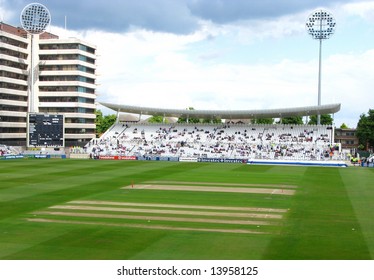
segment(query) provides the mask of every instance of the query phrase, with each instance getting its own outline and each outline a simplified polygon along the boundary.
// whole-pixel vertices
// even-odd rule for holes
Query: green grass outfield
[[[344,168],[275,166],[261,166],[234,164],[133,161],[113,161],[38,159],[0,160],[0,259],[70,259],[103,259],[162,260],[185,259],[194,260],[213,259],[323,259],[374,259],[374,168],[349,167]],[[175,189],[161,189],[172,185]]]

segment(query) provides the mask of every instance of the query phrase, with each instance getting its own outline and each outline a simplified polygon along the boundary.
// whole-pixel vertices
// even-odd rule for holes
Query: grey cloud
[[[88,29],[96,29],[115,32],[121,32],[126,31],[134,27],[139,27],[154,31],[160,31],[174,33],[188,33],[192,32],[198,28],[198,21],[190,12],[184,1],[166,0],[98,0],[63,0],[52,1],[40,0],[38,2],[46,6],[51,13],[53,25],[64,26],[66,16],[67,20],[67,25],[69,29],[77,30]],[[8,10],[12,10],[16,16],[10,23],[15,25],[19,25],[19,20],[17,16],[30,1],[24,0],[4,0],[0,4]]]
[[[359,2],[354,0],[328,0],[330,1],[322,0],[190,0],[188,2],[188,6],[192,14],[200,18],[223,24],[233,22],[240,20],[261,19],[267,19],[304,11],[311,10],[324,6],[331,6],[338,3]]]
[[[68,28],[76,30],[89,29],[96,29],[115,32],[123,32],[135,27],[143,28],[154,31],[159,31],[180,34],[190,33],[199,28],[199,20],[207,20],[221,24],[250,19],[267,19],[310,9],[311,11],[320,6],[325,6],[327,1],[323,0],[105,0],[58,0],[54,1],[40,0],[50,11],[52,16],[52,24],[63,27],[66,15]],[[21,12],[24,6],[31,2],[27,0],[3,0],[0,4],[8,10],[12,10],[17,16],[17,11]],[[329,0],[328,5],[347,2],[356,2],[360,0]],[[19,25],[18,18],[13,18],[11,24]]]

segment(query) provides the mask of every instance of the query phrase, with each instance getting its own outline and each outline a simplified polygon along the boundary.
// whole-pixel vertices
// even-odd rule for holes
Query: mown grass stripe
[[[213,206],[192,205],[172,204],[166,204],[144,203],[136,203],[122,202],[104,201],[100,201],[94,200],[96,201],[86,200],[79,200],[75,201],[71,201],[67,204],[75,204],[98,205],[121,206],[129,206],[152,207],[166,208],[187,209],[197,209],[216,210],[239,211],[265,212],[271,212],[284,213],[288,211],[287,209],[264,208],[246,207],[235,207]]]
[[[37,211],[32,214],[39,215],[49,215],[54,216],[52,215],[71,217],[79,217],[102,218],[129,219],[138,220],[155,221],[153,220],[160,221],[187,222],[200,223],[213,223],[220,224],[243,225],[263,225],[261,226],[270,225],[276,225],[276,223],[267,221],[255,220],[226,220],[206,218],[205,219],[201,218],[192,218],[178,217],[156,216],[129,215],[117,214],[109,214],[93,213],[71,212],[42,211]]]
[[[211,186],[207,187],[201,186],[197,186],[175,185],[160,185],[140,184],[135,185],[131,185],[122,188],[125,189],[132,189],[161,190],[184,191],[208,192],[213,192],[236,193],[253,193],[260,194],[283,195],[294,195],[296,190],[282,189],[257,188],[248,188],[226,187],[221,187]]]
[[[283,215],[275,214],[254,213],[232,212],[215,212],[193,211],[172,210],[150,209],[131,208],[125,207],[108,207],[88,206],[66,205],[57,205],[49,207],[52,209],[59,209],[82,210],[100,211],[123,212],[147,213],[166,214],[170,214],[189,215],[212,216],[235,217],[259,218],[272,219],[281,219]]]
[[[256,187],[285,188],[289,188],[294,189],[299,187],[295,185],[279,184],[259,184],[239,183],[232,183],[212,182],[203,182],[183,181],[172,181],[154,180],[152,181],[147,181],[144,183],[149,184],[170,184],[191,185],[203,185],[210,186],[208,185],[219,186],[233,186],[252,187]]]
[[[46,219],[38,218],[30,218],[26,220],[30,222],[54,223],[68,224],[89,225],[111,226],[118,227],[136,228],[149,229],[168,230],[181,231],[195,231],[206,232],[225,233],[258,234],[266,234],[266,232],[242,229],[219,229],[199,228],[179,227],[163,226],[153,225],[131,224],[108,223],[102,222],[79,221],[61,220]]]

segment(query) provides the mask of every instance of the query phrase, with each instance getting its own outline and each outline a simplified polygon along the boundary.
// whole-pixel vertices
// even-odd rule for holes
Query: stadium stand
[[[19,147],[14,147],[0,144],[0,156],[2,156],[17,155],[21,153],[21,149],[17,148]]]
[[[86,145],[87,152],[93,156],[126,156],[147,157],[151,156],[174,157],[219,158],[246,159],[286,159],[309,160],[326,160],[330,159],[341,160],[344,156],[339,151],[339,147],[333,143],[333,127],[324,125],[266,125],[244,124],[171,124],[127,123],[119,123],[112,126],[101,138],[92,140]]]

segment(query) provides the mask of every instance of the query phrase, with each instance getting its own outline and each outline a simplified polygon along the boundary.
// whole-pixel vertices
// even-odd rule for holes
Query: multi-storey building
[[[82,145],[95,137],[96,82],[96,47],[92,45],[75,38],[61,39],[57,36],[49,33],[44,33],[33,38],[33,50],[34,80],[33,95],[30,94],[31,41],[28,34],[20,28],[0,23],[0,143],[10,145],[27,146],[27,121],[28,113],[64,114],[64,128],[65,146]]]
[[[335,142],[337,143],[341,143],[342,149],[350,150],[352,154],[354,151],[358,149],[359,144],[359,140],[357,136],[356,129],[347,128],[345,129],[339,128],[335,128]]]

